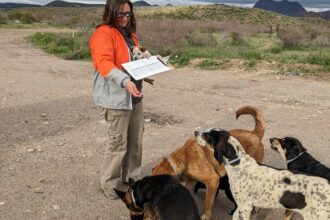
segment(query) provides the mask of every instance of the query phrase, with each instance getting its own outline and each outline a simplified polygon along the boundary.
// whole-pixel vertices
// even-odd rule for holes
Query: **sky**
[[[143,0],[151,4],[164,5],[168,4],[175,5],[182,5],[203,4],[208,4],[219,3],[238,6],[241,7],[252,7],[259,0]],[[298,1],[308,11],[314,11],[318,12],[321,11],[330,10],[330,0],[288,0],[291,1]],[[10,2],[21,3],[35,4],[44,5],[54,0],[0,0],[0,3]],[[72,2],[89,3],[100,4],[104,4],[106,0],[65,0],[63,1]],[[137,1],[135,0],[131,0],[132,2]],[[279,1],[281,0],[276,0]]]

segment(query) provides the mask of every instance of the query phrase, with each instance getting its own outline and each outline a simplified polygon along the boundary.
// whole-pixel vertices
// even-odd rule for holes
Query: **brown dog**
[[[176,175],[186,182],[186,186],[192,190],[193,187],[196,180],[205,184],[207,189],[204,207],[204,213],[200,219],[209,220],[211,217],[211,211],[219,183],[219,178],[227,174],[222,163],[221,165],[214,157],[214,152],[208,147],[201,147],[201,145],[196,142],[195,138],[189,138],[184,145],[173,152],[152,169],[152,175],[167,174]],[[237,110],[236,114],[236,118],[243,114],[248,114],[253,116],[256,124],[254,130],[250,131],[239,129],[230,131],[231,135],[237,138],[242,144],[246,152],[252,156],[256,161],[261,162],[263,161],[264,151],[264,147],[261,142],[265,129],[265,123],[263,115],[258,109],[250,106],[246,106]]]

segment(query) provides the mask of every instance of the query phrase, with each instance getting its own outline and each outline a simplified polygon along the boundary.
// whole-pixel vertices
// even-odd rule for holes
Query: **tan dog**
[[[196,180],[205,184],[207,188],[206,196],[204,206],[204,213],[201,218],[204,220],[209,220],[211,217],[211,211],[219,183],[219,179],[226,174],[223,164],[219,164],[219,162],[215,160],[213,151],[208,147],[203,147],[197,143],[195,137],[188,139],[184,145],[173,152],[152,169],[152,175],[167,174],[180,176],[182,180],[186,181],[186,186],[191,189],[193,187]],[[255,108],[248,105],[237,110],[236,114],[236,118],[243,114],[248,114],[254,116],[256,124],[254,131],[250,131],[239,129],[230,131],[230,133],[240,141],[248,154],[249,154],[259,162],[263,162],[264,151],[264,147],[261,142],[265,129],[265,123],[262,112]]]

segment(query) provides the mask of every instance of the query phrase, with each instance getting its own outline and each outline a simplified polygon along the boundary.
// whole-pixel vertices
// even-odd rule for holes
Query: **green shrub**
[[[204,60],[197,66],[201,68],[201,69],[210,70],[214,70],[219,69],[219,66],[220,68],[223,64],[222,62],[208,59]]]
[[[327,66],[323,66],[322,70],[329,73],[330,71],[330,65],[325,65]]]
[[[306,33],[299,29],[292,29],[288,30],[280,29],[280,30],[277,34],[277,35],[282,42],[284,48],[293,49],[297,48],[305,43],[306,43]]]
[[[74,51],[71,52],[67,54],[64,58],[68,60],[87,60],[91,58],[90,50],[86,48],[84,48]]]
[[[330,56],[322,55],[323,54],[318,55],[312,54],[306,57],[304,61],[307,63],[311,64],[327,66],[330,66]]]
[[[9,12],[8,15],[9,20],[17,20],[21,22],[22,23],[26,24],[30,24],[34,22],[37,22],[37,19],[31,14],[27,12],[13,11],[14,12]]]
[[[199,32],[196,32],[192,33],[187,33],[185,37],[185,39],[191,47],[192,46],[215,46],[216,44],[216,42],[212,34],[210,33],[205,32],[203,33]]]
[[[249,69],[254,69],[256,67],[257,63],[257,61],[255,60],[250,60],[246,62],[244,62],[244,65]]]
[[[62,57],[66,59],[90,59],[90,50],[86,41],[90,38],[86,36],[86,33],[79,33],[74,35],[71,33],[62,34],[48,33],[37,33],[31,37],[31,41],[45,51],[52,54]]]
[[[172,58],[172,63],[178,66],[179,67],[185,66],[188,65],[188,64],[192,58],[192,57],[186,54],[182,54],[174,56],[173,60]]]
[[[0,14],[0,24],[7,24],[7,16],[5,14],[1,13]]]
[[[244,41],[240,34],[236,32],[231,32],[230,34],[231,40],[231,44],[237,46],[241,45],[245,42]]]
[[[23,13],[21,17],[21,22],[26,24],[30,24],[34,22],[37,22],[37,20],[32,14],[28,13]]]
[[[55,41],[56,39],[56,35],[53,33],[43,33],[37,32],[36,35],[35,33],[31,39],[32,42],[37,45],[41,47],[45,47],[46,46],[51,42]]]
[[[255,60],[261,60],[262,58],[261,54],[260,53],[260,52],[253,50],[249,50],[245,51],[240,51],[239,53],[239,57],[243,59],[250,60],[254,59]]]
[[[278,54],[282,52],[282,48],[278,47],[272,47],[274,48],[270,48],[269,51],[270,53],[274,54]]]

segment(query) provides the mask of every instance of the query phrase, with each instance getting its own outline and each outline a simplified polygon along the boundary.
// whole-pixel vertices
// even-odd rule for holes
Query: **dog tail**
[[[254,117],[255,121],[255,128],[253,132],[260,138],[260,140],[262,139],[265,132],[265,123],[264,116],[262,112],[256,108],[251,106],[246,106],[239,108],[236,112],[236,119],[238,119],[241,115],[246,114],[252,115]]]

